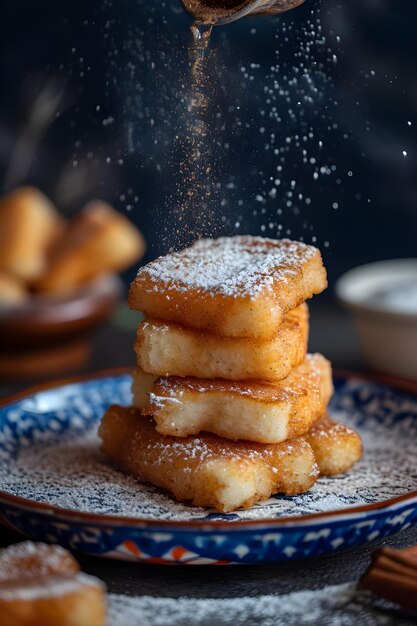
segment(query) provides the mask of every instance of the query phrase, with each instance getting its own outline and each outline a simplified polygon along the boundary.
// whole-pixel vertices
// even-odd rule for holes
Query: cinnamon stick
[[[417,611],[417,581],[412,581],[406,576],[402,576],[398,574],[390,573],[376,568],[365,575],[360,584],[361,588],[369,590],[373,592],[377,595],[390,601],[399,604],[404,607]]]
[[[360,588],[369,590],[377,595],[402,606],[409,609],[417,611],[417,546],[402,550],[395,550],[391,548],[384,547],[376,551],[372,556],[372,561],[370,566],[362,578],[359,584]]]
[[[383,547],[376,551],[376,556],[382,555],[392,560],[402,564],[417,568],[417,546],[413,546],[405,549],[399,550],[387,547]]]
[[[381,555],[374,563],[374,567],[388,572],[396,573],[400,575],[407,576],[417,580],[417,568],[409,565],[405,565],[389,558],[385,556]]]

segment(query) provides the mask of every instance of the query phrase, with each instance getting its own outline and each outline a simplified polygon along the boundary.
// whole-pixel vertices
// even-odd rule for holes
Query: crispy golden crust
[[[229,381],[217,379],[209,380],[176,377],[160,378],[156,380],[145,404],[143,390],[152,384],[152,378],[136,370],[133,374],[133,391],[135,407],[142,409],[143,414],[154,416],[157,430],[162,434],[182,437],[206,431],[231,439],[243,439],[264,443],[278,443],[292,437],[304,434],[326,409],[333,389],[330,363],[322,355],[308,355],[305,361],[291,372],[288,377],[273,384],[254,381]]]
[[[352,429],[333,421],[327,416],[319,421],[309,435],[288,440],[284,443],[265,445],[244,441],[228,441],[207,433],[182,439],[160,435],[156,430],[152,419],[139,413],[137,409],[112,406],[104,415],[99,431],[102,442],[102,450],[116,465],[142,482],[153,484],[171,493],[177,500],[190,502],[194,505],[212,507],[225,512],[248,507],[279,492],[292,495],[306,491],[313,485],[319,474],[333,474],[346,471],[361,457],[360,438]]]
[[[0,613],[2,626],[106,626],[106,605],[104,591],[101,585],[97,585],[97,579],[83,574],[78,574],[73,577],[59,576],[46,578],[39,582],[26,582],[20,586],[7,589],[0,589]]]
[[[0,269],[24,281],[32,281],[38,278],[46,268],[48,252],[64,228],[64,221],[59,215],[48,198],[37,189],[30,187],[22,187],[10,193],[0,201]]]
[[[306,358],[308,334],[308,306],[304,304],[287,314],[273,339],[263,340],[250,338],[224,337],[198,331],[171,323],[151,319],[147,319],[139,325],[135,347],[139,365],[143,371],[158,376],[175,376],[205,378],[219,378],[239,381],[256,379],[267,381],[276,381],[285,378],[293,368],[300,364]]]
[[[284,240],[277,241],[258,237],[240,236],[213,240],[201,240],[183,251],[166,255],[141,268],[131,286],[129,296],[129,307],[142,311],[149,317],[174,322],[222,336],[239,337],[273,338],[286,313],[302,304],[306,299],[324,290],[328,284],[320,253],[317,249],[299,242]]]
[[[310,489],[319,474],[311,447],[304,440],[293,440],[277,445],[262,445],[243,441],[230,442],[209,434],[181,439],[160,435],[155,429],[151,417],[141,416],[137,409],[112,406],[104,416],[99,430],[103,452],[122,469],[130,473],[142,482],[154,484],[172,493],[178,501],[191,501],[194,505],[213,507],[221,511],[229,511],[242,507],[248,507],[258,501],[268,498],[272,493],[277,492],[293,495]]]
[[[123,215],[114,210],[107,204],[100,202],[92,202],[85,207],[71,222],[61,238],[55,246],[47,271],[36,284],[37,290],[43,292],[65,292],[102,274],[113,271],[120,271],[128,267],[142,256],[145,250],[145,243],[141,234],[131,222]]]
[[[0,552],[0,620],[2,626],[63,626],[105,626],[106,614],[105,589],[103,583],[97,579],[80,573],[78,564],[68,552],[57,546],[28,542],[11,546]]]
[[[329,476],[340,474],[345,472],[351,468],[362,456],[363,452],[361,438],[353,429],[340,422],[334,422],[327,414],[324,417],[315,423],[311,429],[305,436],[306,441],[310,444],[313,449],[321,474]]]

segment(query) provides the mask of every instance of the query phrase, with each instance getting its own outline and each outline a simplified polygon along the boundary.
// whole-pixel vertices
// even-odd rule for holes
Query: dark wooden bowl
[[[81,366],[89,356],[88,338],[91,332],[107,321],[114,311],[123,291],[122,281],[115,275],[108,275],[83,286],[74,293],[63,295],[36,295],[23,304],[0,307],[0,378],[12,380],[23,378],[38,378],[47,375],[71,371]]]

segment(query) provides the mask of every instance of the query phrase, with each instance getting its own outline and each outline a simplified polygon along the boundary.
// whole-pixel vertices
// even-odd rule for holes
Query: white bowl
[[[373,263],[356,268],[343,275],[336,284],[336,293],[341,302],[354,313],[358,333],[365,359],[373,369],[399,377],[417,380],[417,259],[399,259]]]

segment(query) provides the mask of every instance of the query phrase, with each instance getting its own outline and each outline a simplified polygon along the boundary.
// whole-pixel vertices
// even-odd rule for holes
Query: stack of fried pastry
[[[0,626],[106,626],[106,591],[104,583],[96,578],[82,573],[78,564],[71,554],[59,546],[27,541],[9,547],[0,551]]]
[[[133,408],[111,407],[104,416],[100,429],[104,453],[120,467],[143,482],[154,484],[172,493],[176,499],[226,512],[249,506],[276,493],[294,495],[309,490],[320,474],[329,475],[345,472],[361,455],[360,437],[349,428],[330,419],[326,411],[332,392],[331,364],[320,354],[307,354],[309,322],[305,300],[326,289],[327,280],[320,253],[316,248],[299,242],[240,236],[239,237],[201,240],[185,250],[162,257],[141,268],[131,286],[129,298],[130,308],[144,312],[145,318],[138,328],[136,346],[138,367],[133,374]]]

